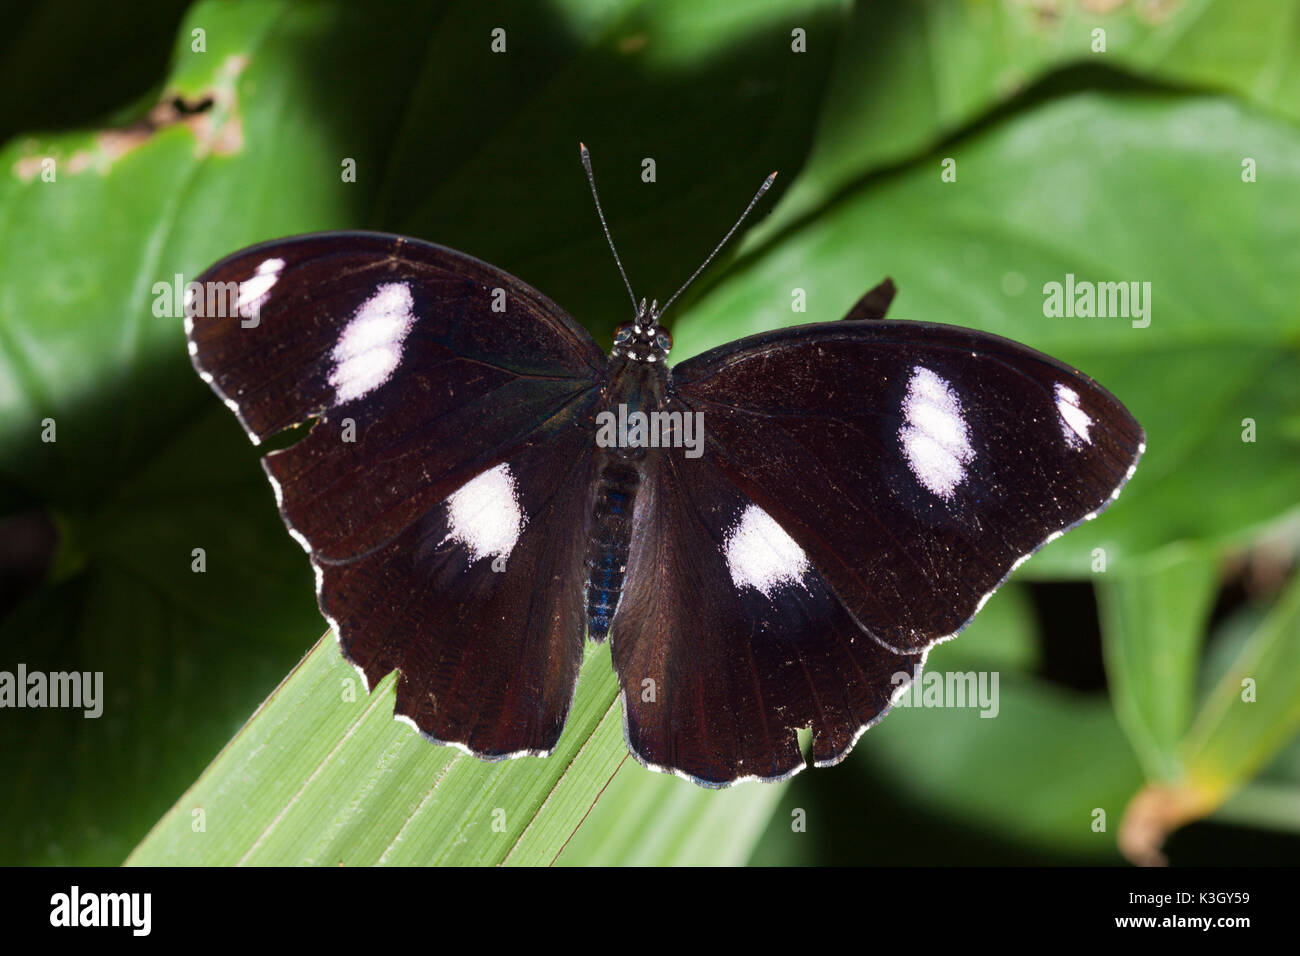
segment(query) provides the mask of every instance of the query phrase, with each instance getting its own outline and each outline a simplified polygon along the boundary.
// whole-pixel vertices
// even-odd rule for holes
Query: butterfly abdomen
[[[640,470],[632,462],[610,455],[610,461],[602,470],[596,482],[593,506],[592,534],[587,557],[586,601],[589,637],[598,641],[605,639],[621,596],[629,552],[633,506],[641,478]]]

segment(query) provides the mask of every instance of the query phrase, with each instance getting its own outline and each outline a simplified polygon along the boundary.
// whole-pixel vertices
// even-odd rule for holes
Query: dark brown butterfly
[[[430,739],[488,759],[549,754],[557,744],[573,697],[585,639],[611,640],[630,750],[641,763],[716,788],[744,779],[782,780],[804,767],[796,730],[810,726],[815,764],[837,764],[920,670],[929,647],[956,634],[1015,567],[1045,543],[1107,507],[1131,475],[1144,448],[1143,431],[1119,401],[1087,377],[1043,354],[997,336],[953,326],[883,320],[893,284],[873,288],[841,321],[791,327],[736,341],[670,368],[661,307],[639,303],[606,357],[581,325],[535,290],[499,269],[447,248],[393,235],[344,231],[288,238],[243,249],[206,270],[186,313],[194,367],[238,416],[254,443],[311,420],[306,437],[263,460],[285,522],[312,558],[320,607],[369,686],[398,669],[396,713]],[[224,290],[227,308],[214,307],[213,289]]]

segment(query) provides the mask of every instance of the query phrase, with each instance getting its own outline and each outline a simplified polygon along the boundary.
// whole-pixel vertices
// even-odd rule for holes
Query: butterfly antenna
[[[777,172],[773,171],[764,181],[739,218],[701,265],[679,289],[660,308],[656,314],[656,318],[668,309],[672,302],[699,276],[728,241],[767,190],[771,187],[777,176]]]
[[[633,306],[634,312],[637,311],[637,302],[631,286],[614,243],[599,201],[589,154],[586,145],[580,142],[580,151],[583,165],[589,182],[599,219],[630,298]]]

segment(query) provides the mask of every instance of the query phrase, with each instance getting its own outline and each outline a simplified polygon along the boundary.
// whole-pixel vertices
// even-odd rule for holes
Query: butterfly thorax
[[[629,428],[663,410],[669,401],[668,395],[671,375],[667,362],[661,360],[652,362],[620,354],[617,346],[607,365],[606,382],[596,413],[598,422],[612,423],[621,426],[612,432],[608,429],[596,431],[597,448],[619,458],[641,459],[649,446],[638,430]]]

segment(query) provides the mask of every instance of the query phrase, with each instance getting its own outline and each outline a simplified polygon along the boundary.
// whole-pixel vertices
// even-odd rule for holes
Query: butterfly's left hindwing
[[[350,659],[364,672],[370,687],[393,668],[400,671],[395,712],[437,743],[454,743],[485,759],[551,752],[559,739],[576,685],[584,638],[583,567],[592,466],[589,431],[577,417],[464,485],[375,552],[344,562],[319,561],[321,608],[341,634]]]

